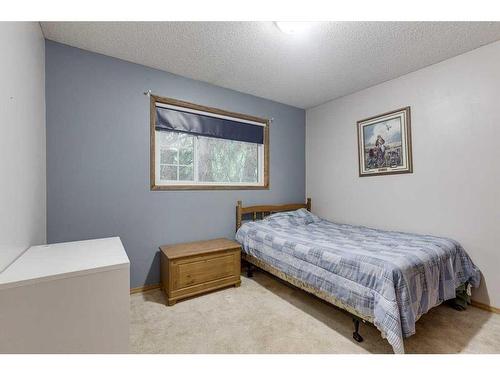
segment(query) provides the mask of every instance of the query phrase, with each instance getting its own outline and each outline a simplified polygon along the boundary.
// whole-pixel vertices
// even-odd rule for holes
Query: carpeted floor
[[[360,332],[365,340],[359,344],[352,339],[353,324],[350,316],[330,305],[306,293],[285,284],[263,272],[256,272],[252,280],[242,276],[242,285],[238,288],[229,288],[180,302],[170,307],[166,307],[162,291],[156,290],[131,296],[131,351],[135,353],[392,353],[391,347],[374,327],[362,325]],[[500,353],[500,316],[472,307],[464,312],[456,311],[443,304],[432,310],[417,322],[417,334],[405,340],[406,353]]]

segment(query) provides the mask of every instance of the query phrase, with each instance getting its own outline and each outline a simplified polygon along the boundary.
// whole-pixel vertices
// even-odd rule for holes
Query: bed
[[[236,208],[236,239],[242,246],[242,258],[249,266],[247,273],[251,277],[253,265],[260,268],[287,282],[345,310],[354,316],[354,339],[360,342],[359,325],[360,321],[373,324],[389,342],[395,353],[404,353],[404,338],[415,334],[415,323],[423,314],[444,301],[455,298],[456,287],[466,284],[477,287],[480,281],[480,272],[460,244],[454,240],[440,237],[380,230],[361,226],[333,223],[311,213],[311,199],[307,203],[243,207],[240,200]]]

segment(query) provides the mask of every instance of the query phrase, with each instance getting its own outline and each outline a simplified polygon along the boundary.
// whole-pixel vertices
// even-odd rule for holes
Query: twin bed
[[[454,240],[432,236],[379,230],[360,226],[333,223],[311,213],[311,199],[304,204],[268,205],[243,207],[240,200],[236,208],[236,240],[243,246],[242,258],[250,265],[247,271],[251,277],[252,265],[260,268],[316,296],[345,310],[353,315],[355,329],[352,337],[357,341],[362,341],[359,331],[359,321],[372,323],[391,344],[395,353],[404,353],[403,339],[414,334],[416,321],[426,312],[444,301],[455,298],[456,288],[467,283],[476,288],[480,281],[480,273],[460,244]]]

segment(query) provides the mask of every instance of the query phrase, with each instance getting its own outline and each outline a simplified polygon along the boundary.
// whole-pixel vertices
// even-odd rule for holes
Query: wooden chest
[[[232,285],[239,286],[241,282],[240,277],[240,254],[241,248],[239,243],[222,238],[213,240],[161,246],[161,278],[162,288],[166,295],[168,306],[175,304],[178,300]]]

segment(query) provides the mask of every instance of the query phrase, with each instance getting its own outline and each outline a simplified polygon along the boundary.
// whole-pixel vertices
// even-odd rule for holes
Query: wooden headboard
[[[309,212],[311,209],[311,198],[307,198],[306,203],[287,204],[281,205],[260,205],[244,207],[242,205],[242,201],[237,201],[236,212],[236,231],[241,227],[243,215],[247,214],[251,215],[252,220],[262,219],[270,214],[278,212],[293,211],[302,208],[306,208]]]

